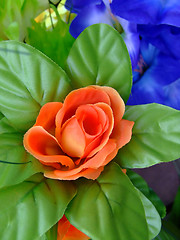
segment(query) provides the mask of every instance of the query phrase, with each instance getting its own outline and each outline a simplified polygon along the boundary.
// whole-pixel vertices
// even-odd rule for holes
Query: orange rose
[[[89,237],[80,231],[72,225],[70,223],[65,216],[65,214],[60,220],[58,223],[58,229],[57,240],[86,240],[90,239]]]
[[[27,151],[40,161],[44,165],[52,166],[54,170],[45,172],[45,176],[54,179],[69,180],[73,180],[81,177],[85,177],[91,179],[96,179],[103,170],[105,165],[109,163],[116,155],[119,149],[130,141],[132,133],[132,129],[134,122],[122,119],[125,109],[124,103],[117,91],[110,87],[91,86],[72,91],[65,99],[64,103],[56,102],[51,102],[44,105],[41,109],[34,126],[28,130],[24,137],[24,145]]]

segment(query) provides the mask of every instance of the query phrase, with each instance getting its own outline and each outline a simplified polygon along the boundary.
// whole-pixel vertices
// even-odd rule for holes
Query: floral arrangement
[[[121,240],[141,240],[166,239],[171,239],[161,227],[161,223],[166,214],[165,206],[156,194],[150,189],[145,181],[131,169],[148,167],[159,163],[172,161],[180,158],[180,127],[179,122],[180,116],[179,107],[171,108],[174,100],[169,99],[168,106],[159,104],[165,102],[157,101],[151,101],[142,95],[143,103],[134,96],[142,94],[138,86],[144,87],[145,93],[149,91],[138,78],[142,76],[139,55],[139,51],[149,51],[146,38],[140,39],[141,30],[135,31],[132,40],[136,38],[138,49],[129,47],[127,39],[113,27],[112,21],[123,26],[142,24],[142,22],[126,22],[136,18],[134,10],[130,20],[126,17],[128,4],[114,0],[110,5],[108,1],[87,1],[86,5],[80,1],[66,1],[65,7],[58,12],[59,1],[52,1],[49,10],[52,30],[46,25],[49,19],[41,15],[31,25],[30,14],[28,19],[29,5],[33,10],[34,18],[49,6],[49,2],[33,1],[37,3],[32,7],[30,1],[24,1],[24,5],[12,3],[17,9],[21,6],[20,15],[12,15],[12,23],[1,29],[0,36],[4,40],[0,42],[0,201],[0,239],[7,240]],[[77,14],[70,27],[71,35],[75,32],[77,24],[82,24],[82,17],[88,17],[87,13],[92,8],[95,14],[102,12],[103,19],[110,21],[105,23],[89,24],[78,33],[75,40],[69,33],[69,25],[61,20],[68,15],[67,9]],[[157,62],[168,58],[174,59],[159,49],[157,55]],[[157,24],[169,24],[170,19],[167,14],[165,18],[159,19],[159,23],[154,20],[152,28]],[[19,31],[24,15],[26,20],[21,31]],[[48,48],[48,44],[56,42],[54,48]],[[177,200],[173,207],[175,212],[179,205]],[[125,9],[120,16],[120,3]],[[40,44],[36,41],[37,33],[40,38]],[[51,14],[55,14],[55,24]],[[1,19],[7,19],[5,13]],[[25,43],[21,42],[26,35]],[[7,11],[10,17],[11,10]],[[152,92],[157,91],[155,86]],[[138,26],[142,30],[144,26]],[[180,219],[177,213],[176,218]],[[4,7],[8,7],[4,2]],[[175,24],[175,20],[170,23]],[[132,54],[136,51],[136,56]]]

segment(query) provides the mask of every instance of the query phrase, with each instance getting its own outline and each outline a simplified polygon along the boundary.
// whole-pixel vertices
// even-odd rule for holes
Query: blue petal
[[[112,13],[126,19],[127,20],[137,23],[142,24],[154,23],[156,22],[158,18],[159,10],[161,7],[160,0],[113,0],[110,6],[111,6]]]
[[[139,54],[139,48],[140,44],[139,35],[137,32],[137,25],[134,23],[128,21],[122,18],[118,17],[117,18],[117,19],[121,25],[124,31],[124,33],[122,35],[123,39],[126,44],[130,57],[133,70],[135,68],[138,62]]]
[[[102,2],[102,0],[84,0],[86,1],[82,0],[67,0],[65,4],[65,6],[69,11],[77,13],[81,11],[83,8],[89,6],[87,5],[92,5],[101,4]]]
[[[180,26],[180,1],[178,0],[166,0],[165,2],[164,0],[164,5],[162,9],[161,14],[159,18],[159,23],[163,24],[167,24],[175,26]]]
[[[180,60],[175,59],[158,51],[154,50],[154,60],[152,61],[150,66],[145,65],[145,71],[142,76],[139,72],[139,77],[133,85],[131,94],[127,104],[131,105],[151,103],[155,102],[166,105],[180,110],[180,67],[179,69],[180,64]]]
[[[89,5],[82,10],[75,18],[72,22],[70,26],[70,32],[73,37],[77,38],[80,33],[87,27],[93,24],[100,23],[105,23],[110,25],[113,26],[113,21],[104,3],[102,2],[101,4],[93,5]]]
[[[162,25],[164,24],[156,26],[154,25],[138,25],[138,30],[141,36],[147,41],[151,43],[157,47],[162,51],[165,53],[170,54],[174,57],[176,58],[180,58],[180,28],[168,25]]]
[[[133,22],[140,24],[167,24],[176,26],[180,26],[180,1],[178,0],[125,0],[127,1],[121,0],[113,0],[111,4],[111,9],[114,14]]]

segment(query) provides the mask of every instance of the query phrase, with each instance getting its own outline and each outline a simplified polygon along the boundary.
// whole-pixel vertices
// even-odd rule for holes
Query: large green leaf
[[[62,101],[68,93],[72,90],[69,79],[64,71],[48,58],[37,50],[27,45],[13,41],[0,42],[0,110],[12,126],[18,130],[23,132],[33,125],[40,109],[45,103],[53,101]]]
[[[84,179],[79,181],[77,195],[70,203],[65,214],[71,223],[94,240],[124,240],[126,239],[141,240],[139,239],[148,240],[148,232],[145,215],[144,208],[138,193],[125,174],[121,170],[117,164],[113,163],[106,167],[104,171],[97,180],[93,181]]]
[[[30,179],[18,185],[13,186],[6,188],[1,189],[0,192],[0,239],[7,240],[32,240],[42,236],[46,232],[54,225],[56,224],[63,215],[66,208],[68,204],[74,196],[76,192],[74,186],[71,182],[67,182],[52,180],[45,178],[40,174],[34,176]]]
[[[136,106],[127,107],[127,109],[124,118],[135,122],[133,130],[132,138],[128,144],[120,150],[116,159],[121,166],[125,168],[142,168],[151,166],[158,163],[171,161],[176,159],[180,157],[180,111],[174,109],[169,107],[153,103],[153,104],[142,105]]]
[[[127,172],[127,174],[134,186],[140,190],[153,204],[156,208],[158,212],[162,219],[163,218],[166,216],[166,208],[162,201],[160,199],[157,195],[152,189],[148,187],[148,185],[144,179],[138,174],[135,172],[128,169]]]
[[[123,40],[119,33],[114,29],[110,26],[105,24],[97,24],[89,27],[82,32],[75,42],[71,50],[67,60],[67,72],[71,79],[75,88],[79,88],[84,86],[93,85],[104,85],[112,87],[116,89],[120,94],[125,101],[127,101],[131,90],[132,80],[131,65],[130,60],[127,49]]]
[[[160,231],[161,227],[161,219],[156,209],[152,203],[137,189],[138,192],[144,207],[146,218],[147,224],[149,231],[149,240],[151,240],[155,237],[157,236]]]

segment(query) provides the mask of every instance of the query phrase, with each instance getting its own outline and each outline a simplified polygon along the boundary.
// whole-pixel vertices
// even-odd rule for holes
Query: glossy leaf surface
[[[108,25],[102,24],[97,24],[89,27],[82,32],[75,42],[71,50],[67,60],[67,72],[72,81],[74,87],[77,88],[90,85],[104,85],[112,87],[116,89],[120,94],[124,101],[127,101],[131,90],[132,80],[131,64],[127,49],[119,33],[114,29]]]
[[[172,161],[180,157],[180,123],[179,125],[180,117],[180,111],[174,109],[169,107],[157,104],[148,104],[146,105],[132,106],[127,108],[124,118],[135,122],[133,129],[133,133],[131,141],[124,147],[120,150],[116,159],[119,164],[124,168],[142,168],[151,166],[158,163]]]
[[[1,213],[0,218],[0,239],[7,240],[13,239],[14,240],[30,240],[38,238],[42,236],[46,232],[54,225],[58,222],[58,221],[63,215],[66,208],[68,204],[74,196],[76,192],[74,186],[71,182],[65,182],[46,179],[40,174],[38,174],[18,185],[13,186],[6,188],[0,189],[0,203],[1,201],[0,210]]]
[[[27,45],[12,41],[0,42],[0,110],[14,128],[20,131],[24,132],[33,125],[40,109],[45,103],[53,101],[63,101],[66,95],[72,90],[69,79],[64,71],[48,58],[35,49]]]
[[[79,181],[78,190],[76,197],[70,203],[65,214],[71,223],[77,228],[83,232],[92,239],[117,240],[131,239],[135,240],[144,239],[148,239],[148,232],[143,205],[137,191],[131,183],[126,175],[125,175],[117,164],[113,163],[106,167],[104,171],[96,181],[85,180],[85,179]]]

